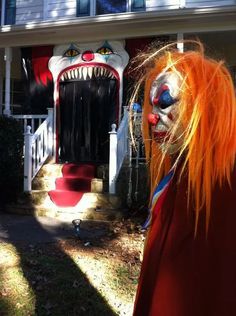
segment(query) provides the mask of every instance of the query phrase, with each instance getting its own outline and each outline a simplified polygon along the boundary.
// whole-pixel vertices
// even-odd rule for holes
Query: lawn
[[[41,316],[50,315],[57,316],[89,315],[93,316],[126,315],[132,315],[133,304],[139,276],[144,239],[143,235],[140,231],[138,226],[131,221],[111,223],[87,223],[89,229],[94,229],[93,225],[100,225],[102,234],[85,239],[74,237],[69,238],[52,243],[41,244],[21,243],[12,244],[0,242],[0,316],[21,316],[33,315]]]

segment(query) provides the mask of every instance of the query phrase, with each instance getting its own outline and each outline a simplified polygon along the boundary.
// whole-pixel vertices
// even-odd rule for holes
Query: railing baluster
[[[29,126],[27,126],[26,131],[24,135],[25,145],[24,166],[24,191],[27,192],[31,191],[31,187],[32,171],[32,140],[31,127]]]
[[[33,134],[35,131],[35,120],[32,118],[31,120],[32,132]]]

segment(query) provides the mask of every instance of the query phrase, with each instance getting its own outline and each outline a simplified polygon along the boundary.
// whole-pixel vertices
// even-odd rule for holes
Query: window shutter
[[[15,24],[16,16],[16,0],[6,0],[5,15],[5,23],[3,24],[7,25],[10,25]]]
[[[77,0],[77,16],[89,16],[90,14],[90,0]]]
[[[145,9],[145,0],[132,0],[131,9],[133,11],[144,11]]]

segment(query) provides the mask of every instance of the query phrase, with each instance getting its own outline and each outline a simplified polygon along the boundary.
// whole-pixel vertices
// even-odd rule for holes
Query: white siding
[[[43,1],[45,0],[16,0],[16,24],[24,24],[28,22],[37,21],[39,21],[43,19]]]
[[[217,0],[219,1],[211,0],[201,0],[203,1],[195,0],[186,0],[186,7],[192,8],[197,7],[195,8],[206,7],[213,7],[220,6],[235,5],[236,3],[236,1],[234,0]]]
[[[61,18],[66,17],[64,18],[71,17],[76,17],[76,0],[48,0],[47,3],[48,3],[46,13],[45,19],[50,19]]]
[[[76,18],[76,0],[16,0],[16,24],[24,24],[30,22],[34,22],[45,20],[53,20],[67,18]],[[176,9],[180,8],[180,4],[184,2],[183,0],[146,0],[146,11],[158,11],[163,10]],[[236,0],[185,0],[185,8],[192,8],[211,7],[229,5],[236,5]]]
[[[146,0],[146,11],[154,11],[171,9],[175,9],[179,8],[179,0]]]

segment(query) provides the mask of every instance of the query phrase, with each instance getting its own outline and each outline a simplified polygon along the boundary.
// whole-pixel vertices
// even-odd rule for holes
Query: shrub
[[[16,200],[18,193],[22,191],[23,185],[23,146],[24,140],[21,126],[19,122],[14,119],[10,117],[0,116],[0,203],[3,204],[7,202]]]

